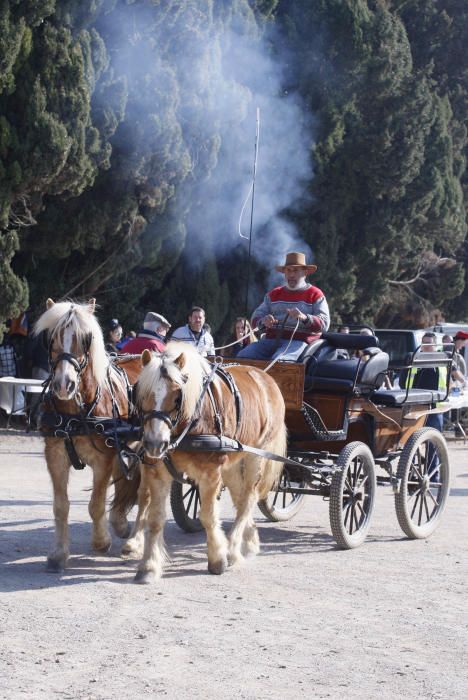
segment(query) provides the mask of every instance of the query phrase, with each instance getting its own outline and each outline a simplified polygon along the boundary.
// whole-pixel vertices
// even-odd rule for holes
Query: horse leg
[[[138,568],[135,578],[135,582],[144,584],[151,583],[161,576],[164,562],[167,557],[164,545],[163,532],[166,516],[166,505],[169,495],[172,478],[161,465],[157,467],[142,467],[142,480],[140,488],[143,494],[142,499],[149,497],[149,505],[147,509],[147,530],[145,540],[143,559]]]
[[[112,472],[112,461],[108,460],[102,464],[95,463],[93,466],[93,486],[91,498],[88,507],[89,513],[93,523],[92,545],[95,550],[101,552],[108,552],[112,543],[107,524],[105,509],[107,489]]]
[[[57,439],[52,440],[46,438],[45,445],[45,456],[49,473],[51,477],[53,489],[53,507],[55,522],[55,545],[53,550],[47,557],[47,572],[62,572],[66,566],[69,556],[69,530],[68,526],[69,502],[67,490],[70,466],[70,462],[62,442]]]
[[[113,471],[112,475],[114,484],[114,494],[113,504],[109,512],[109,521],[116,536],[117,536],[124,540],[130,536],[131,527],[128,521],[126,508],[122,504],[122,500],[121,495],[126,486],[126,480],[122,475],[116,458],[113,464]]]
[[[217,497],[221,484],[221,479],[220,470],[218,469],[212,471],[206,472],[197,480],[200,494],[200,520],[205,528],[207,539],[208,561],[208,571],[213,574],[222,574],[226,569],[228,564],[227,557],[227,541],[221,526],[219,516],[219,506]]]
[[[147,512],[150,502],[150,492],[148,488],[141,483],[138,492],[138,510],[136,519],[132,531],[128,540],[123,546],[121,551],[122,555],[127,557],[138,558],[142,556],[144,543],[144,533],[146,522]]]
[[[232,565],[240,564],[243,560],[245,555],[256,555],[259,551],[260,547],[258,533],[253,517],[253,511],[257,502],[257,487],[262,471],[262,466],[258,458],[248,455],[244,456],[244,467],[242,471],[239,466],[236,472],[231,471],[227,482],[236,510],[236,517],[229,536],[229,560]]]

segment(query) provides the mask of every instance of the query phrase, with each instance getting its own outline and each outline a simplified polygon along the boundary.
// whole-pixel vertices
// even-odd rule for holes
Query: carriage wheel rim
[[[443,501],[443,481],[440,477],[439,471],[445,471],[445,466],[439,459],[437,449],[433,449],[433,455],[429,459],[429,442],[424,442],[416,448],[409,467],[406,485],[407,509],[410,520],[418,527],[422,528],[431,523],[438,513]]]
[[[404,533],[411,539],[424,539],[430,536],[438,525],[449,495],[450,469],[448,450],[443,435],[438,431],[432,428],[425,427],[418,430],[410,437],[404,448],[399,460],[397,471],[400,487],[395,496],[395,505],[398,522]]]
[[[343,525],[349,536],[356,536],[366,526],[371,514],[371,510],[372,494],[371,490],[368,470],[366,468],[365,460],[361,455],[356,455],[347,466],[346,471],[347,473],[343,482],[342,500],[343,516]]]

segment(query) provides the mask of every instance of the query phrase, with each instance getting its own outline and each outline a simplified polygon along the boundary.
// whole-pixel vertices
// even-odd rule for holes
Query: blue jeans
[[[238,353],[237,357],[241,358],[260,359],[265,360],[274,359],[282,354],[290,341],[287,339],[280,339],[279,341],[272,339],[263,338],[258,341],[247,346]],[[307,346],[307,343],[297,340],[292,340],[287,352],[281,359],[293,361],[297,360]]]

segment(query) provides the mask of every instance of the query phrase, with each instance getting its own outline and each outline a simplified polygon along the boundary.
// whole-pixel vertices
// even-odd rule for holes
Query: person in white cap
[[[140,354],[145,349],[158,352],[164,352],[167,333],[171,326],[165,317],[160,314],[153,312],[148,312],[145,317],[142,331],[137,332],[137,337],[127,342],[121,349],[121,353]]]
[[[280,357],[286,360],[297,360],[309,343],[319,338],[322,332],[328,330],[330,322],[328,305],[324,293],[318,288],[307,282],[307,276],[315,272],[317,268],[315,264],[307,264],[304,252],[291,252],[286,255],[285,265],[276,265],[275,270],[283,273],[285,277],[285,284],[277,287],[266,294],[262,303],[253,313],[252,326],[262,325],[266,330],[265,336],[256,343],[249,345],[238,353],[237,358],[266,359]]]
[[[172,335],[171,340],[177,340],[189,343],[195,346],[200,354],[205,357],[209,355],[215,355],[214,341],[212,336],[205,326],[205,312],[203,308],[197,306],[192,308],[188,316],[188,323],[176,329]]]

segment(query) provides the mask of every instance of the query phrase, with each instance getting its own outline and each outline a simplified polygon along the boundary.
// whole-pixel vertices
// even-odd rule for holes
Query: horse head
[[[48,298],[46,311],[38,320],[33,331],[37,334],[45,330],[48,337],[49,361],[51,373],[50,390],[59,400],[69,400],[78,398],[82,377],[89,368],[97,384],[102,385],[105,378],[105,374],[108,362],[105,350],[102,332],[94,315],[95,300],[91,299],[88,304],[79,304],[71,302],[63,302],[55,303]]]
[[[174,341],[167,344],[165,352],[161,355],[152,354],[146,349],[142,355],[143,369],[138,381],[137,402],[143,420],[143,446],[150,457],[162,458],[170,445],[171,437],[194,417],[197,401],[202,388],[206,362],[195,349],[185,343]]]

